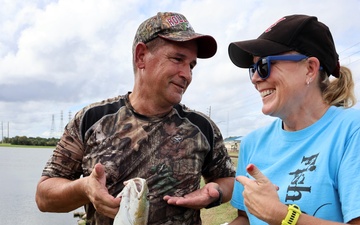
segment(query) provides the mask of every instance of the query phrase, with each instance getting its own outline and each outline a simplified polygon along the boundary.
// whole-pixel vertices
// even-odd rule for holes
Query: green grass
[[[237,209],[231,206],[232,205],[228,202],[226,203],[220,205],[220,206],[208,209],[202,209],[201,212],[201,216],[203,224],[204,225],[219,225],[227,222],[231,223],[230,222],[237,217]],[[232,158],[233,162],[236,168],[237,162],[237,158]],[[230,153],[231,156],[237,156],[238,153]],[[205,184],[204,183],[203,180],[201,185]]]
[[[237,210],[233,207],[231,206],[229,202],[228,202],[216,207],[208,209],[202,209],[201,212],[201,217],[203,224],[204,225],[219,225],[227,222],[229,223],[234,219],[237,217]]]
[[[55,146],[42,146],[26,145],[14,145],[7,143],[0,143],[0,147],[7,147],[22,148],[55,148]]]

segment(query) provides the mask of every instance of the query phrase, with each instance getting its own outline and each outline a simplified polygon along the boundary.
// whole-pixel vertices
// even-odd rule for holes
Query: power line
[[[338,53],[341,54],[354,47],[355,47],[355,46],[360,44],[360,42],[358,42],[353,45]]]
[[[351,57],[359,53],[360,53],[360,50],[356,49],[355,52],[350,52],[350,54],[341,58],[341,61],[344,62],[344,60],[348,59],[349,63],[344,63],[345,65],[349,65],[355,63],[359,61],[359,59],[355,59],[357,60],[351,62]],[[358,42],[354,44],[340,52],[339,51],[339,55],[343,54],[343,53],[348,51],[348,50],[352,49],[357,46],[360,45],[360,42]]]
[[[342,60],[349,58],[354,55],[360,52],[360,50],[358,51],[353,53],[341,59]]]
[[[360,58],[356,60],[347,64],[348,65],[349,65],[356,62],[360,61]]]

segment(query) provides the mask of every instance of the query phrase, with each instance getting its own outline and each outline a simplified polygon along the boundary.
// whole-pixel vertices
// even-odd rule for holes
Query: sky
[[[316,16],[331,29],[341,64],[349,67],[353,72],[355,83],[356,97],[360,100],[360,12],[360,0],[302,0],[298,1],[278,0],[186,0],[182,1],[170,0],[159,0],[153,1],[133,0],[0,0],[0,106],[1,138],[18,136],[37,137],[60,137],[64,127],[77,111],[88,104],[127,93],[132,90],[134,82],[131,47],[136,30],[140,23],[160,11],[170,11],[183,13],[197,33],[212,35],[217,40],[218,48],[216,55],[210,59],[198,59],[198,63],[193,72],[193,79],[181,102],[189,107],[207,114],[219,127],[224,137],[235,136],[244,136],[253,130],[269,123],[276,118],[261,114],[262,102],[258,93],[250,82],[247,69],[241,69],[232,64],[228,56],[228,46],[230,42],[256,38],[267,28],[283,16],[293,14],[304,14]],[[353,108],[360,108],[359,101]]]

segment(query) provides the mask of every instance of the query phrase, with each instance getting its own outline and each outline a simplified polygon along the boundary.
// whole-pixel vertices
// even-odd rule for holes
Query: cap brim
[[[250,40],[230,43],[228,49],[228,53],[231,60],[236,66],[243,68],[248,68],[254,64],[253,59],[254,56],[260,56],[260,57],[278,54],[288,51],[292,51],[289,47],[279,44],[275,42],[264,39],[253,39],[255,40]]]
[[[209,35],[205,35],[194,33],[190,35],[189,34],[188,32],[184,33],[180,32],[178,32],[175,34],[173,33],[170,35],[159,34],[159,36],[165,39],[178,42],[183,42],[192,40],[196,40],[198,49],[197,56],[199,58],[210,58],[216,54],[217,50],[217,43],[215,39],[211,36]]]

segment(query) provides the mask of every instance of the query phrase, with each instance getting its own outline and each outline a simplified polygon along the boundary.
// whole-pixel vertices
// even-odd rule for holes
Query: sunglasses
[[[293,61],[297,62],[307,58],[309,57],[301,54],[292,54],[290,55],[280,55],[263,57],[259,59],[256,63],[250,66],[249,71],[250,78],[251,80],[257,70],[259,76],[264,80],[268,78],[270,74],[271,68],[271,61]]]

